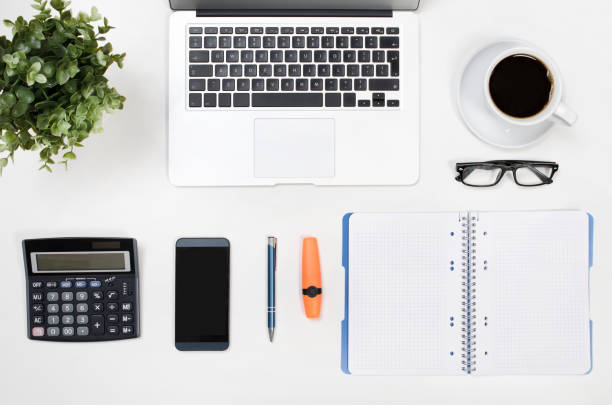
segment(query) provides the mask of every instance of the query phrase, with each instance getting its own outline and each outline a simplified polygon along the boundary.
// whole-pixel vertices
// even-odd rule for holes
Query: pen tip
[[[274,329],[275,328],[268,328],[269,334],[269,338],[271,343],[273,341]]]

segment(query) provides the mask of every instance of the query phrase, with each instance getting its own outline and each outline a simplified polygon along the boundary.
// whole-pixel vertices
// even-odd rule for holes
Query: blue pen
[[[275,325],[275,283],[276,261],[277,239],[278,238],[270,236],[268,239],[268,304],[267,313],[269,338],[272,343],[273,339]]]

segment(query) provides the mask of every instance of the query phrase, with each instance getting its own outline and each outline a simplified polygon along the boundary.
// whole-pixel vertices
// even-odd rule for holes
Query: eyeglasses
[[[477,187],[489,187],[498,184],[506,172],[511,171],[517,185],[530,187],[553,183],[552,177],[558,169],[558,164],[554,162],[510,160],[495,160],[484,162],[456,163],[456,169],[459,174],[455,179],[460,182],[468,186]]]

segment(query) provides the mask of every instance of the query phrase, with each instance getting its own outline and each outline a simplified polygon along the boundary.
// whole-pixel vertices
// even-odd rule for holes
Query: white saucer
[[[520,126],[509,123],[497,116],[490,110],[485,97],[485,91],[482,86],[488,68],[493,58],[505,49],[510,47],[533,46],[522,41],[512,40],[492,43],[476,52],[463,69],[460,77],[457,96],[458,109],[466,125],[475,136],[485,142],[498,147],[515,149],[529,146],[541,140],[547,131],[552,127],[553,122],[547,121],[531,126]]]

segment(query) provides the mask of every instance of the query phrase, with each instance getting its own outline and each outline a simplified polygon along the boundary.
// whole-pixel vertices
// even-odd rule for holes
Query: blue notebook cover
[[[342,221],[342,264],[345,274],[345,288],[344,311],[344,318],[341,322],[341,370],[346,374],[351,374],[348,362],[348,351],[349,339],[348,332],[349,310],[348,302],[349,292],[349,222],[352,212],[344,215]],[[592,215],[587,212],[589,227],[589,275],[590,270],[593,265],[593,249],[594,227],[594,220]],[[590,336],[590,369],[584,374],[589,374],[593,368],[593,321],[589,320]],[[589,278],[589,296],[590,294],[590,276]]]

